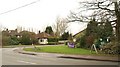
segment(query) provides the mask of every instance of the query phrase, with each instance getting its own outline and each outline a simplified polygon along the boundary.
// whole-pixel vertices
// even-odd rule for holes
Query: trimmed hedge
[[[56,42],[48,42],[48,45],[56,45],[58,43]]]
[[[48,42],[58,42],[59,39],[57,38],[48,38]]]
[[[59,39],[57,38],[48,38],[48,45],[54,45],[58,44]]]

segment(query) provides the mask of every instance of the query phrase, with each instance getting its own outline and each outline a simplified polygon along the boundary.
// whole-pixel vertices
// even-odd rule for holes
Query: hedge
[[[57,38],[48,38],[48,42],[58,42],[59,39]]]
[[[48,42],[48,45],[56,45],[58,43],[56,42]]]

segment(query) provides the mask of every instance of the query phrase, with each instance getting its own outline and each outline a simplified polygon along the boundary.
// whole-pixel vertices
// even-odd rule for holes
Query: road
[[[42,53],[39,55],[33,55],[21,54],[14,51],[13,50],[17,48],[3,48],[2,51],[2,65],[118,65],[118,62],[114,62],[102,61],[84,60],[72,59],[64,58],[60,58],[56,57],[58,56],[58,54],[54,54]]]
[[[0,66],[2,66],[2,50],[0,46]]]

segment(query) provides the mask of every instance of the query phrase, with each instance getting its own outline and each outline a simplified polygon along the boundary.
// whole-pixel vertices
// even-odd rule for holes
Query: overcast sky
[[[10,29],[14,29],[18,26],[21,26],[27,28],[34,28],[35,31],[39,30],[44,31],[45,27],[47,26],[51,26],[55,23],[57,15],[58,16],[65,18],[69,15],[70,11],[77,10],[79,6],[78,0],[39,0],[41,1],[35,0],[0,0],[0,18],[0,24],[4,27],[6,27]],[[86,24],[84,23],[70,23],[69,26],[68,31],[69,31],[74,34],[84,29],[85,27],[86,29]],[[9,10],[12,10],[16,8],[32,2],[34,2],[35,1],[36,3],[30,5],[13,11],[6,13],[3,12],[5,12]],[[1,14],[1,13],[5,13],[3,14]]]

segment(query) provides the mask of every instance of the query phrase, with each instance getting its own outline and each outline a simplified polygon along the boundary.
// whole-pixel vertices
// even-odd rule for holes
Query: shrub
[[[19,44],[19,40],[16,36],[12,36],[8,35],[10,33],[5,34],[7,33],[3,33],[2,36],[2,42],[3,46],[8,45],[18,45]]]
[[[65,45],[68,45],[68,42],[65,42]]]
[[[65,32],[61,35],[60,40],[68,40],[68,39],[70,36],[69,32]]]
[[[20,39],[20,43],[26,45],[28,45],[32,43],[31,39],[30,41],[30,37],[29,33],[25,33],[27,32],[23,33],[21,38]]]
[[[36,38],[31,38],[32,45],[33,44],[38,44],[38,39]]]
[[[93,43],[94,43],[94,39],[93,35],[90,35],[85,37],[86,39],[85,38],[86,42],[86,46],[84,47],[89,48],[90,48]]]
[[[58,43],[56,42],[48,42],[48,45],[56,45]]]
[[[10,37],[6,36],[2,36],[2,46],[9,45],[10,45],[10,39],[11,41]]]
[[[84,36],[86,35],[82,36],[79,38],[77,38],[76,43],[75,43],[77,48],[85,48],[86,44],[86,36]]]
[[[76,48],[80,48],[80,43],[77,43],[76,46]]]
[[[11,36],[10,43],[12,45],[18,45],[19,43],[19,39],[15,36]]]
[[[100,49],[101,42],[100,39],[96,39],[96,42],[94,43],[97,49]]]
[[[48,43],[49,45],[53,45],[58,44],[58,40],[60,39],[56,38],[48,38]]]
[[[80,43],[79,44],[81,48],[84,48],[86,44],[85,36],[82,36],[80,39]]]
[[[48,42],[58,42],[59,39],[57,38],[48,38]]]
[[[102,48],[103,53],[108,54],[120,54],[120,48],[119,50],[120,46],[120,43],[116,42],[112,42],[108,43],[103,46],[102,46],[101,50]]]

